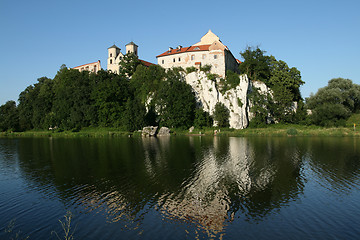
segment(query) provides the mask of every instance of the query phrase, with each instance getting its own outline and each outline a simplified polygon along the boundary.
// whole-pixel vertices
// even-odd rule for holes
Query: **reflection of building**
[[[80,72],[85,71],[87,71],[97,73],[100,69],[101,71],[101,67],[100,60],[99,60],[96,62],[90,63],[78,66],[73,68],[74,69],[76,69],[80,71]]]
[[[264,167],[258,175],[250,176],[251,167],[253,166],[254,156],[253,150],[245,138],[229,138],[229,147],[227,153],[221,152],[226,156],[223,158],[219,158],[220,147],[219,138],[214,138],[213,142],[214,148],[208,149],[204,154],[201,160],[201,164],[198,165],[194,175],[184,183],[184,190],[177,196],[165,196],[159,201],[163,201],[161,210],[166,218],[180,220],[193,223],[197,225],[211,237],[215,234],[221,234],[224,230],[227,221],[231,221],[234,214],[229,212],[231,203],[231,199],[229,195],[229,186],[232,186],[239,196],[244,196],[248,194],[252,188],[261,189],[271,182],[273,172],[269,166]]]
[[[199,68],[205,65],[212,65],[211,72],[219,75],[220,76],[225,77],[226,70],[231,70],[238,73],[238,68],[240,61],[235,58],[227,47],[220,40],[218,36],[217,36],[209,30],[201,39],[201,41],[189,47],[183,47],[179,45],[176,49],[171,48],[167,51],[157,56],[158,62],[159,65],[165,68],[178,67],[195,67]]]

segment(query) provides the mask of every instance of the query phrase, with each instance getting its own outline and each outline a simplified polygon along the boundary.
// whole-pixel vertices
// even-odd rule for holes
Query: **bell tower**
[[[117,58],[120,53],[120,50],[122,49],[118,48],[114,43],[114,45],[108,48],[108,57],[107,66],[107,70],[111,70],[111,72],[116,73],[118,73],[119,68],[119,64],[116,61]]]
[[[131,42],[127,44],[126,47],[126,54],[130,53],[134,53],[137,57],[138,55],[138,46],[133,42]]]

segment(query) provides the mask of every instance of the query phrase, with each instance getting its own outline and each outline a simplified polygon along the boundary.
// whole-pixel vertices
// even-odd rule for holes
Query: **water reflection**
[[[194,223],[211,237],[223,232],[226,225],[233,221],[236,214],[245,215],[249,219],[261,218],[272,209],[288,201],[293,201],[302,190],[302,185],[299,173],[301,158],[301,153],[295,149],[284,150],[278,149],[272,140],[259,143],[245,138],[213,138],[213,143],[202,149],[197,157],[198,161],[194,166],[193,174],[182,183],[181,192],[163,196],[159,198],[162,213],[169,219],[178,220]],[[281,179],[281,187],[277,184]]]
[[[342,192],[359,186],[360,152],[357,140],[351,139],[339,139],[273,138],[247,138],[197,137],[131,138],[107,139],[54,139],[48,138],[0,139],[0,163],[2,176],[17,169],[19,174],[28,187],[28,191],[40,192],[44,197],[44,202],[50,199],[59,199],[65,207],[81,212],[80,219],[90,228],[100,228],[106,224],[121,224],[121,229],[116,228],[112,231],[134,231],[138,234],[149,234],[153,231],[161,231],[163,221],[184,226],[186,232],[191,238],[202,234],[206,237],[222,237],[237,219],[249,222],[260,222],[266,220],[268,216],[296,201],[304,194],[304,189],[309,176],[314,173],[318,182],[329,184],[328,188]],[[82,229],[77,238],[87,237],[91,229]],[[99,217],[90,221],[86,216],[90,214],[94,216],[105,216],[106,223]],[[10,216],[16,215],[16,211],[27,211],[14,209],[3,211]],[[63,214],[63,209],[59,209],[59,215]],[[104,240],[107,235],[100,234]],[[148,218],[154,219],[150,224]]]

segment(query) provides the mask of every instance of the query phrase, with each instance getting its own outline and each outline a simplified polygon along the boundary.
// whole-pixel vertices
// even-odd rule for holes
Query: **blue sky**
[[[20,92],[30,85],[36,83],[38,78],[45,76],[53,78],[62,64],[72,67],[101,60],[102,67],[106,70],[107,48],[115,44],[123,50],[126,44],[133,40],[139,47],[139,55],[141,59],[156,63],[155,56],[167,50],[170,46],[174,47],[178,45],[189,46],[197,42],[210,29],[219,36],[222,42],[229,47],[235,57],[241,59],[240,52],[248,46],[258,46],[268,54],[286,62],[289,66],[299,68],[305,85],[301,87],[302,96],[307,97],[326,85],[330,79],[338,77],[348,78],[360,85],[360,65],[358,61],[360,54],[360,0],[336,0],[270,1],[186,1],[101,1],[66,1],[51,1],[47,0],[21,1],[0,0],[0,27],[1,31],[0,44],[0,105],[9,100],[17,100]]]

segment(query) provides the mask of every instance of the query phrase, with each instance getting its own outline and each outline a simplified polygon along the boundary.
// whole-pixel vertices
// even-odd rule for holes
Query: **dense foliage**
[[[248,75],[249,79],[253,81],[260,81],[265,83],[267,87],[271,89],[271,94],[261,94],[258,89],[253,89],[256,93],[249,94],[253,106],[251,110],[254,115],[252,126],[263,125],[270,122],[299,123],[305,117],[301,94],[299,88],[304,83],[301,79],[300,71],[294,67],[290,68],[284,61],[278,60],[273,56],[269,56],[265,55],[265,51],[260,50],[258,47],[256,49],[249,47],[241,54],[245,61],[240,66],[240,72]],[[296,105],[299,106],[296,111],[294,110]]]
[[[17,131],[19,128],[18,123],[19,125],[18,116],[18,110],[16,107],[16,103],[13,101],[9,101],[4,104],[5,105],[0,106],[0,131]]]
[[[229,127],[229,111],[227,107],[223,104],[219,102],[215,105],[214,116],[214,120],[217,122],[217,126],[222,127]]]
[[[19,96],[19,106],[14,101],[10,101],[0,107],[0,131],[13,131],[37,129],[52,129],[77,131],[82,128],[91,126],[114,127],[130,131],[135,131],[147,125],[165,125],[169,127],[189,127],[194,124],[195,114],[195,96],[190,86],[185,82],[179,69],[167,71],[157,65],[147,67],[143,66],[139,60],[132,55],[125,57],[121,65],[123,69],[119,75],[102,70],[95,74],[86,71],[80,72],[74,69],[69,69],[63,64],[53,80],[45,77],[39,78],[37,83],[26,88]],[[208,125],[207,120],[201,125]]]
[[[327,86],[319,89],[317,93],[313,95],[306,99],[307,106],[311,111],[310,119],[311,123],[318,125],[325,126],[341,126],[345,125],[346,119],[350,117],[351,114],[359,112],[360,108],[360,85],[354,84],[351,80],[347,79],[340,78],[336,78],[329,81]]]

